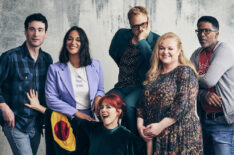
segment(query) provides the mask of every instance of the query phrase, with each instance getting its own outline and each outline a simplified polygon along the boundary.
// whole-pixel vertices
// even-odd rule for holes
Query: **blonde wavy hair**
[[[180,65],[187,66],[191,67],[197,76],[198,75],[196,70],[191,61],[186,58],[183,51],[182,44],[181,40],[180,39],[176,34],[172,32],[168,32],[163,35],[158,39],[152,55],[151,57],[150,64],[151,62],[151,67],[147,73],[146,75],[146,79],[143,83],[143,85],[146,85],[151,83],[157,79],[157,78],[161,73],[163,69],[163,63],[160,61],[159,56],[159,47],[165,39],[171,38],[175,40],[177,44],[177,48],[182,51],[180,52],[178,60]]]

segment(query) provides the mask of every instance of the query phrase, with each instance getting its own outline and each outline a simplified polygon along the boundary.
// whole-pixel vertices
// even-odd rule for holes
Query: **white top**
[[[69,62],[68,61],[68,65],[71,75],[72,85],[75,97],[76,105],[76,109],[89,109],[90,107],[89,87],[86,72],[85,67],[81,67],[77,68],[73,67],[71,63]]]

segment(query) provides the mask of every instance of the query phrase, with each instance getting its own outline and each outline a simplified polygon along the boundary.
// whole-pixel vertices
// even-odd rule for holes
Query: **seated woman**
[[[68,30],[64,38],[63,45],[59,57],[59,62],[51,65],[48,70],[46,83],[45,90],[46,98],[46,102],[48,107],[53,110],[64,114],[71,118],[75,116],[81,118],[89,120],[93,120],[93,111],[90,109],[95,109],[95,104],[96,106],[98,101],[104,94],[104,86],[102,69],[99,61],[90,58],[89,46],[89,42],[84,30],[76,26],[74,26]]]
[[[96,108],[98,101],[104,94],[104,85],[102,69],[99,61],[91,59],[90,55],[89,46],[89,42],[84,30],[76,26],[69,28],[66,34],[63,41],[63,45],[59,57],[59,62],[51,65],[48,70],[45,88],[45,93],[47,106],[52,110],[56,111],[60,113],[64,114],[70,118],[77,117],[89,120],[93,120],[93,113]],[[87,149],[88,142],[85,144],[83,141],[80,145],[80,151],[86,151]]]
[[[98,104],[98,111],[100,118],[101,122],[89,121],[84,119],[80,119],[76,117],[72,119],[71,123],[74,130],[74,132],[80,133],[81,135],[83,131],[88,136],[83,138],[88,138],[90,142],[89,146],[88,155],[133,155],[137,155],[142,146],[138,138],[128,130],[124,127],[119,124],[119,120],[122,116],[125,105],[120,96],[116,94],[112,93],[101,98]],[[28,95],[29,101],[30,99],[30,104],[25,105],[29,107],[42,112],[46,112],[46,108],[40,105],[36,95],[34,91],[31,91]],[[81,140],[83,139],[78,139]]]

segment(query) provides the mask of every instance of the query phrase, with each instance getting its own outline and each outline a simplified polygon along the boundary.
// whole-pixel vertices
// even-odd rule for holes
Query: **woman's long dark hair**
[[[66,42],[71,31],[76,30],[79,34],[81,42],[81,45],[79,53],[80,62],[79,66],[82,67],[84,67],[91,64],[92,63],[90,55],[89,46],[89,42],[86,34],[83,29],[77,26],[72,26],[67,32],[65,36],[63,41],[63,45],[60,52],[59,58],[59,62],[63,63],[67,63],[69,60],[69,54],[66,47]]]

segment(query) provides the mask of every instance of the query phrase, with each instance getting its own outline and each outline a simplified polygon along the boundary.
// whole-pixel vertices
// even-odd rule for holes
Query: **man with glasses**
[[[142,83],[145,79],[146,73],[150,67],[150,58],[155,45],[159,35],[156,34],[150,31],[150,23],[149,19],[148,14],[145,8],[141,6],[134,6],[128,13],[128,17],[131,29],[119,29],[113,38],[110,46],[109,53],[118,66],[119,68],[118,82],[115,85],[113,89],[108,91],[117,93],[121,95],[126,104],[126,109],[125,116],[122,121],[124,125],[134,133],[137,134],[136,115],[136,105],[141,95]]]
[[[191,60],[195,66],[199,74],[199,91],[197,99],[198,105],[198,112],[200,116],[202,124],[203,133],[204,153],[206,155],[214,154],[215,155],[219,155],[223,154],[228,155],[234,154],[234,146],[233,142],[234,138],[234,60],[233,62],[234,54],[234,50],[229,46],[226,43],[218,41],[219,29],[219,24],[216,18],[209,16],[203,16],[198,20],[197,25],[197,30],[194,30],[197,34],[201,47],[196,50],[191,57]]]
[[[49,65],[52,64],[52,60],[51,56],[47,53],[41,50],[41,46],[46,38],[47,30],[48,26],[46,17],[39,13],[31,15],[27,17],[24,24],[25,28],[24,33],[27,40],[20,46],[10,50],[2,54],[0,58],[0,111],[1,117],[3,121],[2,128],[5,135],[11,147],[12,151],[14,155],[36,155],[40,141],[42,130],[43,117],[40,113],[25,106],[25,104],[30,102],[27,98],[27,94],[30,90],[35,89],[38,93],[39,99],[41,104],[45,105],[45,94],[44,92],[46,76]]]

